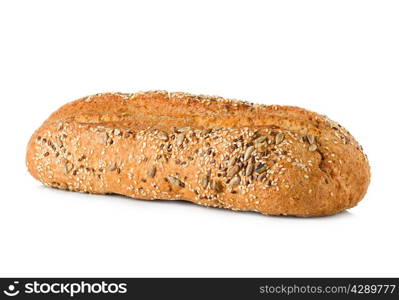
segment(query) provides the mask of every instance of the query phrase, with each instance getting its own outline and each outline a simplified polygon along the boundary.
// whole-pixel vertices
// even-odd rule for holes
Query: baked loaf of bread
[[[31,175],[46,185],[60,189],[101,194],[113,193],[141,199],[183,200],[206,206],[245,211],[254,211],[271,215],[322,216],[334,214],[355,206],[365,195],[370,179],[370,173],[368,161],[361,147],[343,127],[324,116],[297,107],[270,105],[258,105],[224,98],[159,91],[151,91],[135,94],[113,93],[98,94],[80,99],[63,106],[51,115],[33,135],[28,145],[26,162]]]

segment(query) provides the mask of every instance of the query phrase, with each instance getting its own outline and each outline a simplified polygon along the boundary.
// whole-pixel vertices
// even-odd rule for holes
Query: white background
[[[398,166],[399,34],[399,1],[391,1],[104,1],[0,1],[0,75],[1,127],[0,266],[0,276],[399,276],[398,215]],[[94,93],[110,91],[134,92],[151,88],[234,97],[259,103],[298,105],[324,114],[346,126],[364,147],[372,167],[372,182],[365,198],[356,208],[332,217],[316,218],[269,217],[254,213],[243,213],[201,207],[183,202],[148,202],[116,196],[97,196],[47,189],[27,173],[24,160],[26,145],[30,136],[50,113],[66,102]]]

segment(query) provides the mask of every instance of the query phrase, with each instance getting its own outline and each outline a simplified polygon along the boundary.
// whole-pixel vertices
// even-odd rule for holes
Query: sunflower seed
[[[201,177],[200,180],[200,185],[205,189],[207,186],[209,182],[209,176],[207,175],[205,175]]]
[[[246,168],[245,174],[246,176],[250,176],[253,172],[254,168],[254,164],[252,160],[250,161],[249,162]]]
[[[229,161],[228,163],[228,167],[232,167],[234,164],[235,166],[235,164],[237,160],[237,156],[232,156]]]
[[[276,136],[275,141],[276,144],[280,144],[284,139],[285,138],[284,134],[280,133],[279,132]]]
[[[117,164],[115,163],[114,162],[111,166],[110,164],[109,171],[113,171],[117,169]]]
[[[173,176],[168,176],[167,178],[170,183],[176,186],[183,187],[185,186],[184,182],[183,182],[177,178]]]
[[[241,179],[240,178],[239,176],[236,176],[232,178],[229,183],[230,186],[234,186],[239,184]]]
[[[178,134],[176,138],[176,144],[177,146],[181,146],[183,143],[185,139],[185,135],[183,134]]]
[[[226,177],[231,177],[235,175],[240,171],[240,167],[237,165],[234,166],[228,169],[226,175],[228,176]]]
[[[205,138],[208,138],[208,136],[212,131],[212,129],[207,129],[203,131],[201,135]]]
[[[156,173],[156,168],[157,167],[154,166],[150,167],[147,171],[147,176],[151,178],[154,178]]]
[[[317,145],[313,144],[311,145],[310,145],[308,149],[310,150],[308,151],[315,151],[317,149]]]
[[[70,162],[66,162],[65,167],[64,173],[67,174],[73,169],[73,164]]]
[[[252,153],[253,153],[255,149],[254,146],[249,146],[251,147],[248,147],[244,154],[244,159],[242,160],[247,161],[250,157]]]
[[[157,136],[159,138],[162,140],[167,141],[168,139],[168,135],[166,133],[162,131],[158,131]]]
[[[179,133],[186,132],[191,130],[191,127],[183,127],[185,128],[181,128],[176,131]]]
[[[314,144],[315,142],[315,137],[312,135],[307,135],[306,137],[309,143],[310,144]]]
[[[264,143],[266,141],[267,137],[268,136],[261,136],[254,140],[255,144],[256,144],[258,145]]]
[[[267,165],[263,163],[258,163],[255,169],[255,172],[259,174],[264,173],[267,169]]]

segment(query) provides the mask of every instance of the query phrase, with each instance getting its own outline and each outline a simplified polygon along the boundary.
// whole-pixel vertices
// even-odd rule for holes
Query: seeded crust
[[[80,99],[65,105],[51,115],[33,135],[28,144],[26,163],[29,171],[34,177],[46,185],[61,189],[100,194],[114,193],[141,199],[183,200],[206,206],[245,211],[253,211],[271,215],[318,216],[335,214],[356,205],[365,195],[370,179],[370,171],[368,161],[360,146],[346,129],[326,117],[297,107],[269,105],[257,105],[246,102],[216,97],[159,91],[151,91],[133,94],[115,93],[98,94]]]

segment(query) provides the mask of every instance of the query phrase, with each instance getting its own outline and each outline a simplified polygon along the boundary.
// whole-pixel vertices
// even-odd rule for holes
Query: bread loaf
[[[355,206],[365,195],[370,179],[370,173],[368,161],[360,146],[346,129],[326,117],[297,107],[270,105],[257,105],[232,99],[159,91],[132,94],[114,93],[98,94],[80,99],[63,106],[51,115],[33,135],[28,144],[26,161],[29,172],[37,179],[46,185],[61,189],[100,194],[119,194],[141,199],[185,200],[202,205],[244,211],[253,211],[273,215],[322,216],[334,214]]]

